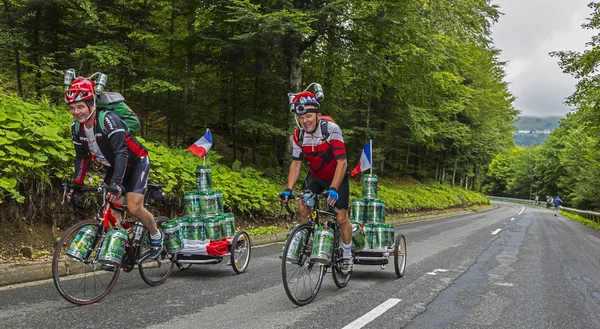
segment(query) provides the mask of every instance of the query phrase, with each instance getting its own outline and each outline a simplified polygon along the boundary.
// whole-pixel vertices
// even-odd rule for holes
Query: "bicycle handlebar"
[[[62,203],[60,204],[64,204],[66,197],[67,191],[71,189],[77,192],[94,192],[103,194],[103,200],[107,199],[106,198],[108,184],[102,183],[98,186],[93,186],[89,187],[77,184],[71,183],[63,183],[62,186],[63,190]],[[163,200],[165,196],[164,193],[160,190],[162,186],[161,184],[148,185],[148,189],[153,191],[150,194],[150,198],[157,201]],[[103,201],[103,207],[105,202]]]
[[[285,208],[287,212],[291,215],[295,215],[295,212],[290,209],[289,204],[289,200],[293,199],[298,200],[306,200],[309,198],[313,198],[316,200],[323,199],[327,199],[328,197],[328,193],[326,192],[316,194],[306,190],[305,192],[297,194],[293,194],[289,196],[287,202],[285,202]],[[304,196],[309,195],[308,198]]]
[[[91,192],[102,193],[103,195],[103,199],[105,199],[106,195],[106,190],[107,186],[104,182],[98,186],[94,187],[89,187],[81,185],[70,183],[63,183],[62,185],[63,191],[62,200],[61,204],[64,204],[66,198],[67,190],[71,190],[79,192]]]

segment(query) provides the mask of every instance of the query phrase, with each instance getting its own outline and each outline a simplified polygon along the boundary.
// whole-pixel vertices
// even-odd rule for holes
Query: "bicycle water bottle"
[[[142,223],[138,221],[136,221],[134,231],[134,240],[138,243],[141,239],[142,234],[144,229],[144,227]]]

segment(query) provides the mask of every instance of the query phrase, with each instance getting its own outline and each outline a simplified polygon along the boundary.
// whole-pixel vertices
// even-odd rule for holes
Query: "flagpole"
[[[203,165],[205,165],[206,161],[206,154],[203,158]]]
[[[369,159],[371,162],[370,174],[372,175],[373,167],[373,161],[372,144],[372,140],[370,140],[369,144],[370,149],[370,153],[371,159]]]

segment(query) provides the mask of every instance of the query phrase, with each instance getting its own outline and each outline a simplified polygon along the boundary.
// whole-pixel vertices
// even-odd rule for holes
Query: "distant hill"
[[[535,142],[535,144],[539,145],[543,144],[546,140],[548,136],[547,134],[530,134],[514,133],[513,135],[513,139],[515,143],[515,145],[520,146],[527,147],[532,146]]]
[[[534,117],[532,116],[521,116],[515,124],[516,128],[513,137],[516,145],[521,146],[528,147],[534,144],[540,145],[545,142],[548,136],[548,133],[559,127],[559,122],[564,116]]]
[[[518,131],[533,130],[553,130],[559,127],[559,120],[565,117],[563,116],[536,117],[530,116],[521,116],[517,122],[516,121],[516,126]]]

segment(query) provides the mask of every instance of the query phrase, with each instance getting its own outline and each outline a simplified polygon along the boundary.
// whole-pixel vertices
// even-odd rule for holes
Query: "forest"
[[[517,112],[512,106],[513,99],[504,80],[504,63],[498,60],[499,50],[494,47],[490,29],[501,15],[498,7],[487,0],[394,1],[316,0],[103,0],[3,0],[0,9],[0,90],[3,97],[14,96],[27,101],[44,101],[53,106],[64,107],[62,79],[65,70],[71,68],[84,77],[99,71],[108,75],[107,89],[120,92],[142,120],[141,136],[147,140],[164,142],[168,148],[186,148],[210,128],[215,136],[214,150],[221,155],[223,163],[257,167],[275,178],[286,172],[290,159],[289,135],[296,124],[288,109],[287,93],[300,91],[311,82],[320,82],[325,92],[322,112],[333,117],[343,130],[351,165],[355,164],[366,141],[374,140],[374,162],[379,175],[431,180],[478,190],[493,156],[514,146],[511,134]],[[5,169],[0,178],[8,179],[15,173]],[[5,153],[0,160],[10,161]]]

